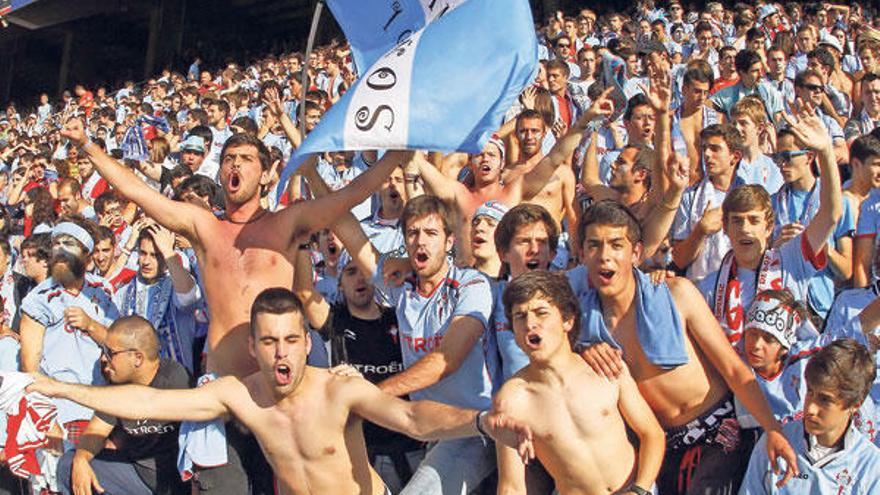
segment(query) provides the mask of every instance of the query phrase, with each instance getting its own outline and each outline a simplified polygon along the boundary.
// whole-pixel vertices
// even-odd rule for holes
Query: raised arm
[[[208,220],[212,214],[196,206],[183,202],[171,200],[152,188],[142,181],[130,170],[105,153],[100,147],[92,143],[87,139],[81,120],[75,118],[68,121],[60,133],[82,148],[94,165],[99,174],[114,188],[145,211],[147,215],[153,218],[163,226],[192,240],[197,237],[196,223]]]
[[[816,154],[820,170],[821,186],[820,205],[816,214],[807,226],[804,233],[814,252],[819,252],[825,247],[843,213],[843,203],[840,178],[831,138],[820,119],[811,105],[801,102],[800,110],[796,116],[783,115],[784,119],[788,122],[790,128],[797,138]]]
[[[609,97],[613,88],[608,88],[595,100],[591,106],[572,126],[562,138],[558,140],[547,156],[540,160],[532,170],[526,170],[523,192],[523,197],[527,199],[533,197],[540,192],[551,178],[558,167],[568,162],[581,140],[588,123],[597,118],[606,117],[613,112],[613,104]]]
[[[330,306],[320,292],[315,289],[313,274],[313,270],[310,253],[307,247],[300,247],[297,251],[295,262],[295,273],[294,278],[293,291],[304,306],[304,312],[310,326],[314,329],[322,329],[326,323],[330,312]]]
[[[298,129],[284,110],[279,93],[276,88],[267,88],[263,97],[263,103],[269,110],[272,115],[281,125],[286,137],[295,149],[301,145],[302,141],[302,137]]]
[[[369,240],[360,224],[350,211],[346,211],[333,223],[332,228],[335,234],[339,237],[349,254],[357,265],[368,274],[372,276],[377,271],[380,254]],[[304,164],[301,168],[302,175],[307,181],[315,197],[323,199],[332,196],[328,186],[317,172],[314,162]]]
[[[194,389],[157,389],[140,385],[91,386],[62,382],[34,373],[35,382],[27,388],[28,392],[38,392],[50,397],[69,399],[87,407],[120,418],[134,420],[146,418],[164,421],[209,421],[231,413],[228,405],[229,388],[243,386],[236,378],[224,377]]]
[[[324,197],[295,204],[279,212],[283,224],[282,231],[290,233],[290,242],[294,242],[320,229],[328,227],[333,224],[353,207],[361,202],[378,190],[394,168],[407,160],[412,152],[400,151],[389,151],[375,164],[345,187]]]
[[[424,183],[426,189],[429,193],[438,197],[451,204],[456,204],[456,199],[464,197],[468,192],[466,187],[460,182],[445,175],[432,164],[426,160],[422,153],[415,153],[411,159],[405,164],[405,172],[409,175],[415,174],[420,176]]]
[[[767,433],[768,441],[767,446],[769,457],[774,464],[777,457],[783,457],[787,465],[787,470],[784,481],[797,474],[796,454],[782,433],[780,425],[773,415],[768,403],[756,381],[754,374],[738,356],[726,338],[717,321],[705,303],[701,294],[690,281],[680,278],[669,279],[669,286],[687,327],[687,332],[723,378],[732,392],[752,414]]]
[[[666,190],[657,200],[655,207],[651,208],[647,216],[641,220],[643,231],[643,242],[642,261],[652,256],[668,235],[680,205],[682,196],[689,182],[689,160],[685,157],[681,157],[675,154],[669,154],[663,172],[667,186]]]

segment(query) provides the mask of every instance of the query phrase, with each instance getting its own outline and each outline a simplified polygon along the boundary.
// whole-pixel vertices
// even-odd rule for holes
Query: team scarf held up
[[[440,15],[439,10],[432,22],[409,34],[407,28],[400,31],[400,41],[395,44],[362,73],[361,77],[325,115],[288,162],[279,181],[284,184],[310,154],[335,150],[401,149],[426,149],[451,152],[479,153],[502,122],[503,116],[537,73],[537,41],[528,0],[468,0]],[[343,27],[350,26],[345,36],[351,41],[353,51],[357,52],[370,25],[360,26],[351,20],[352,8],[358,2],[346,2],[345,8],[337,6],[334,12]],[[440,6],[454,2],[400,2],[407,5]],[[381,30],[375,28],[372,36],[388,40]]]

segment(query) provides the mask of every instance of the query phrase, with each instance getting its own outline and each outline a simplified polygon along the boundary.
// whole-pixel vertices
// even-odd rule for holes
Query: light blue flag
[[[344,33],[350,45],[355,66],[359,72],[370,67],[390,49],[437,18],[441,17],[466,0],[327,0],[327,4]]]
[[[478,153],[501,124],[504,115],[537,72],[537,41],[528,0],[468,0],[395,46],[374,63],[352,87],[325,115],[290,159],[280,178],[284,184],[310,154],[334,150],[417,149]]]

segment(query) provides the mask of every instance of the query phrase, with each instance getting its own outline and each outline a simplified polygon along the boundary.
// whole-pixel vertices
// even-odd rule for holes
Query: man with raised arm
[[[168,199],[137,178],[134,173],[112,158],[87,138],[81,120],[71,119],[61,133],[83,149],[101,175],[124,196],[134,202],[161,225],[187,238],[195,250],[204,279],[206,297],[211,314],[208,336],[208,370],[223,375],[245,376],[256,370],[255,359],[241,351],[246,348],[248,311],[256,295],[265,288],[278,286],[291,287],[294,273],[293,262],[297,246],[305,236],[328,225],[379,188],[392,169],[401,162],[401,153],[392,152],[345,188],[319,200],[298,203],[278,212],[270,212],[260,207],[260,189],[268,183],[271,161],[268,150],[257,138],[242,134],[235,134],[227,140],[221,153],[220,181],[224,192],[226,211],[222,219],[194,205]]]
[[[282,287],[261,291],[252,305],[248,346],[250,356],[257,361],[259,371],[243,378],[226,376],[195,389],[181,390],[163,390],[137,385],[94,387],[72,385],[37,376],[29,389],[51,396],[68,398],[118,418],[164,421],[205,421],[233,415],[255,434],[274,471],[278,488],[281,494],[382,494],[388,491],[368,462],[361,426],[360,417],[424,440],[479,435],[488,428],[497,441],[520,447],[525,457],[531,449],[529,431],[497,416],[486,422],[485,414],[425,401],[407,402],[390,396],[360,377],[350,377],[307,366],[305,362],[312,343],[305,329],[302,305],[292,292]]]

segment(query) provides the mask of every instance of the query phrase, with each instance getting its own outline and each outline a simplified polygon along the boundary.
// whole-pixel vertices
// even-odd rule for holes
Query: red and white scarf
[[[724,257],[716,279],[713,312],[725,333],[729,342],[739,351],[741,351],[741,342],[745,320],[745,310],[743,306],[742,289],[742,282],[737,278],[738,270],[732,249]],[[757,276],[755,294],[771,289],[782,290],[782,261],[779,251],[775,249],[767,249],[762,257]]]

